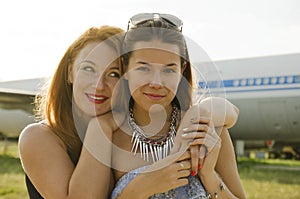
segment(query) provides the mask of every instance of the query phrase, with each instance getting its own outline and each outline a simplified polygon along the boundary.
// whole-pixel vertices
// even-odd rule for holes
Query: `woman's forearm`
[[[77,198],[107,198],[110,190],[111,172],[110,161],[111,163],[111,145],[112,133],[109,127],[104,125],[99,126],[99,122],[96,118],[91,120],[87,129],[79,160],[74,171],[72,176],[70,180],[69,189],[69,193],[73,196]]]
[[[201,177],[202,182],[206,190],[208,198],[209,198],[210,195],[211,198],[226,199],[237,199],[237,197],[230,191],[216,172],[215,172],[210,175],[206,175]]]
[[[199,105],[200,107],[200,115],[205,115],[203,116],[211,117],[216,127],[225,126],[228,128],[232,127],[236,122],[238,118],[239,113],[239,109],[233,104],[231,102],[224,98],[218,97],[208,97],[202,100],[201,100]]]
[[[126,186],[116,198],[117,199],[126,199],[130,198],[131,199],[147,199],[149,198],[151,194],[148,194],[147,191],[147,186],[146,189],[140,189],[139,186],[143,184],[143,177],[141,173],[140,175],[136,176],[133,180],[126,185]]]

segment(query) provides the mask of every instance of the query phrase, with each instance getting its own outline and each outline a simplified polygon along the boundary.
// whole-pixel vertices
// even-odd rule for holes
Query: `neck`
[[[73,118],[76,129],[77,132],[82,141],[83,141],[88,124],[91,118],[85,114],[76,106],[74,106],[73,109]]]
[[[169,126],[170,128],[170,123],[172,111],[172,106],[164,107],[160,105],[154,105],[148,110],[146,110],[139,106],[135,104],[133,107],[133,113],[135,121],[138,126],[140,126],[146,134],[151,135],[160,134],[168,132]]]

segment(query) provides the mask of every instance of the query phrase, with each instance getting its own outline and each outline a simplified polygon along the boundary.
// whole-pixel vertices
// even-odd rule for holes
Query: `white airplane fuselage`
[[[227,98],[240,109],[239,119],[235,126],[230,131],[233,139],[246,140],[270,140],[290,142],[300,142],[300,54],[283,55],[263,57],[224,61],[220,61],[215,63],[220,70],[223,80],[223,87]]]

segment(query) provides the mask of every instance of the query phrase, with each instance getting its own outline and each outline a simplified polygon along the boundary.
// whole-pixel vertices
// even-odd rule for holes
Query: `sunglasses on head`
[[[182,32],[182,30],[183,22],[177,17],[173,15],[169,14],[151,13],[139,13],[141,14],[137,14],[130,18],[129,22],[128,23],[127,31],[133,27],[137,27],[141,26],[147,22],[152,21],[156,21],[154,20],[158,19],[162,20],[166,22],[172,27],[176,29],[180,32]]]

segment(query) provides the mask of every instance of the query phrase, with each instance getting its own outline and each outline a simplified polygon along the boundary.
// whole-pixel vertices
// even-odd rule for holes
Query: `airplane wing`
[[[14,109],[20,109],[25,111],[29,113],[34,113],[32,112],[33,108],[33,103],[36,93],[19,90],[15,90],[3,89],[0,88],[0,109],[9,109],[7,110]]]
[[[45,78],[38,78],[34,79],[19,80],[15,81],[0,82],[0,133],[6,137],[18,137],[23,128],[27,125],[35,121],[34,116],[33,110],[34,106],[33,102],[36,95],[39,91],[45,80]]]
[[[39,91],[45,80],[45,78],[37,78],[33,79],[30,79],[11,81],[4,82],[0,82],[0,108],[3,109],[9,109],[7,110],[16,109],[20,109],[32,114],[33,105],[33,101],[35,96]]]

